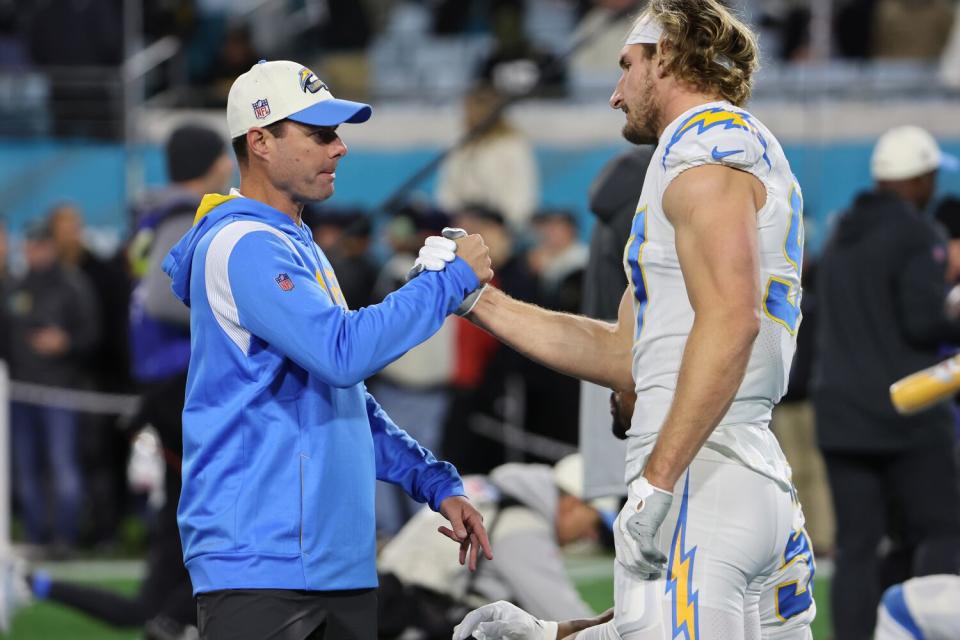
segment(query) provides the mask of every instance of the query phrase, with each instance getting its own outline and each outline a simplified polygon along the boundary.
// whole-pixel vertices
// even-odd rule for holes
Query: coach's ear
[[[246,135],[246,139],[249,157],[256,156],[262,160],[268,161],[275,148],[276,142],[276,137],[269,130],[259,127],[254,127],[249,129]]]

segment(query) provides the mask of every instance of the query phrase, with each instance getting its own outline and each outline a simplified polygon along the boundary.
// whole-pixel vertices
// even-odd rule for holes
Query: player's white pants
[[[658,544],[668,559],[667,573],[658,581],[643,581],[632,571],[630,557],[636,552],[632,539],[621,531],[618,523],[635,511],[638,500],[632,485],[628,489],[628,500],[614,527],[617,559],[615,566],[615,615],[612,626],[621,640],[658,640],[680,638],[689,640],[807,640],[812,637],[809,626],[815,615],[812,585],[814,562],[810,542],[802,526],[802,513],[793,496],[772,480],[716,454],[699,455],[675,488],[673,505],[660,531]]]
[[[901,585],[892,586],[885,592],[878,610],[878,620],[874,640],[952,640],[960,638],[960,575],[935,575],[911,579]]]

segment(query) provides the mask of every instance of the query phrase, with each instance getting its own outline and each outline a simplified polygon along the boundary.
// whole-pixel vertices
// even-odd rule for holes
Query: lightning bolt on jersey
[[[761,325],[743,381],[728,411],[705,445],[706,450],[741,463],[790,488],[790,470],[769,427],[773,407],[785,393],[800,320],[800,278],[803,248],[802,194],[781,147],[770,131],[750,114],[724,101],[697,106],[681,115],[665,129],[649,166],[623,259],[633,300],[635,324],[632,368],[637,396],[628,445],[627,480],[640,473],[673,400],[684,347],[694,319],[675,245],[675,230],[662,209],[663,195],[674,178],[691,168],[712,163],[727,166],[755,175],[766,188],[766,202],[756,217],[760,259]]]

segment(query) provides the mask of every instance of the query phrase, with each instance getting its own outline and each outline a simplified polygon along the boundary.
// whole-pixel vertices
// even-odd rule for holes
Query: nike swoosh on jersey
[[[740,153],[743,153],[744,149],[724,151],[719,151],[716,145],[712,150],[712,157],[715,161],[719,161],[729,156]]]

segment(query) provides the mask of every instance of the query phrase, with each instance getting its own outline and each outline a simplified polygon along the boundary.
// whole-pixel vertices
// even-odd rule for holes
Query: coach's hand
[[[469,570],[476,571],[478,553],[481,548],[487,560],[492,560],[493,556],[486,531],[483,524],[483,517],[465,496],[450,496],[442,501],[440,505],[440,512],[450,523],[450,528],[444,526],[438,527],[439,532],[460,544],[459,562],[463,566],[469,557]]]
[[[656,536],[671,506],[673,498],[672,493],[653,486],[642,475],[630,486],[630,492],[638,499],[632,515],[625,519],[623,512],[618,520],[618,525],[623,533],[630,538],[629,552],[631,568],[647,579],[654,580],[660,577],[666,566],[667,558],[659,549],[656,543]]]

